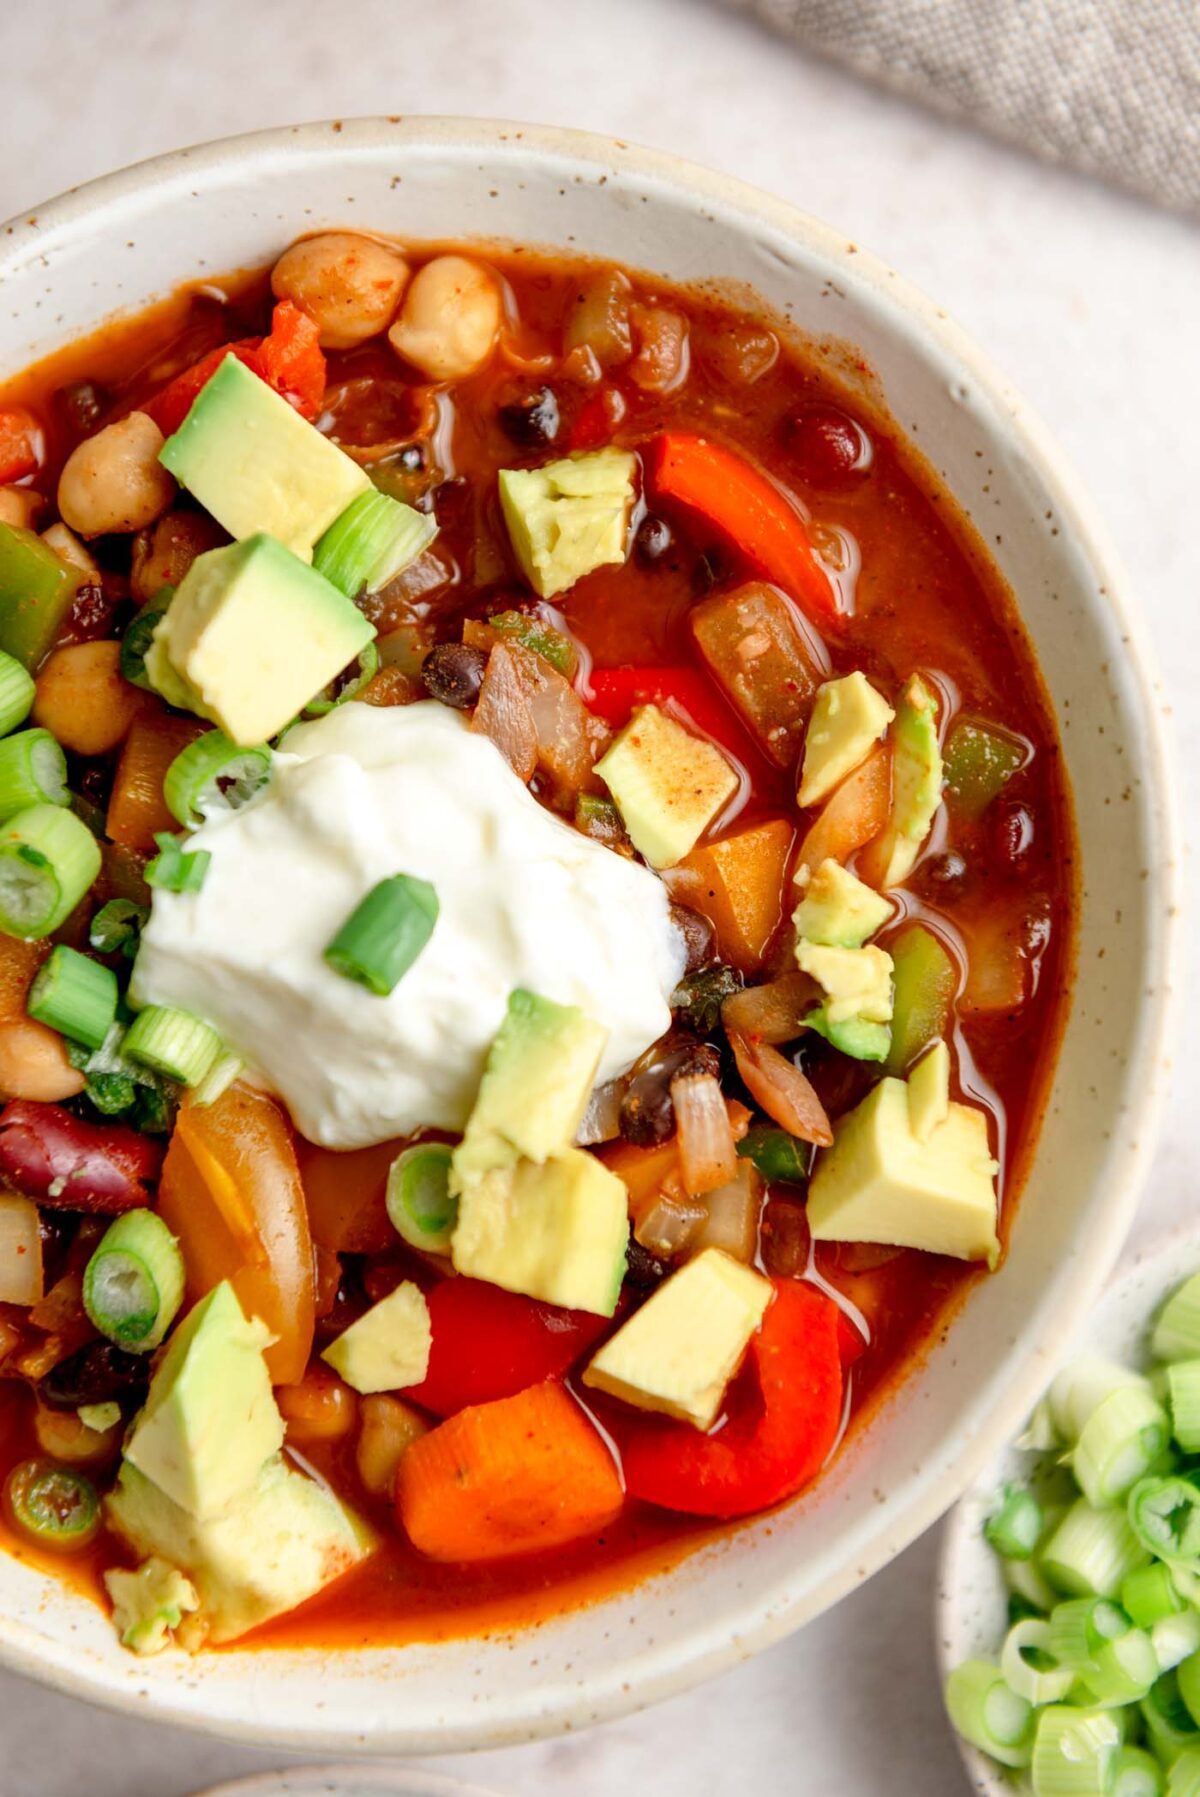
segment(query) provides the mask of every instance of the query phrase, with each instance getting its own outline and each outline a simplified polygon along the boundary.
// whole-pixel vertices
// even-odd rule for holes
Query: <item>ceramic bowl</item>
[[[267,261],[296,235],[324,226],[369,226],[414,238],[502,238],[588,251],[680,279],[748,283],[840,369],[865,358],[884,401],[976,523],[1019,599],[1057,711],[1078,818],[1084,873],[1078,986],[1041,1141],[1003,1277],[981,1283],[940,1344],[808,1496],[631,1591],[516,1635],[385,1650],[235,1652],[139,1662],[119,1650],[106,1617],[63,1585],[11,1560],[0,1562],[0,1660],[92,1700],[237,1737],[311,1751],[442,1752],[576,1728],[667,1696],[756,1652],[821,1612],[889,1560],[942,1513],[1013,1430],[1094,1299],[1124,1237],[1155,1125],[1162,1079],[1177,858],[1160,708],[1122,578],[1089,507],[1036,419],[942,312],[843,236],[744,184],[622,143],[551,129],[475,121],[403,119],[309,124],[168,155],[68,194],[0,230],[0,373],[14,370],[123,308],[134,308],[184,280]]]
[[[431,1773],[358,1764],[304,1767],[260,1774],[197,1793],[194,1797],[497,1797],[479,1787]]]
[[[975,1655],[994,1659],[1005,1634],[1007,1597],[997,1558],[984,1540],[982,1528],[1005,1481],[1026,1477],[1035,1458],[1008,1445],[979,1472],[945,1524],[939,1563],[936,1597],[937,1652],[942,1679],[962,1660]],[[1192,1222],[1143,1250],[1129,1248],[1119,1271],[1089,1316],[1065,1361],[1089,1351],[1138,1367],[1147,1363],[1149,1329],[1165,1298],[1200,1267],[1200,1226]],[[1028,1781],[1002,1769],[970,1745],[958,1739],[959,1750],[974,1788],[983,1797],[1013,1797],[1030,1789]]]

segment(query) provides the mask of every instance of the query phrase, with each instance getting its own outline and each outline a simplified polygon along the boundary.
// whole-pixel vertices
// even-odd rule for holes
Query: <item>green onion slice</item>
[[[365,590],[378,592],[421,555],[437,534],[437,519],[430,513],[422,513],[376,489],[360,494],[333,522],[315,546],[312,566],[351,600]]]
[[[1030,1774],[1035,1797],[1092,1797],[1109,1789],[1117,1754],[1122,1746],[1122,1728],[1116,1717],[1104,1709],[1083,1709],[1065,1705],[1051,1705],[1038,1713]]]
[[[170,1007],[149,1006],[138,1013],[125,1036],[123,1050],[128,1057],[185,1086],[197,1086],[211,1069],[222,1049],[221,1037],[211,1027],[190,1013]]]
[[[1087,1500],[1099,1506],[1116,1502],[1152,1467],[1168,1444],[1169,1430],[1167,1415],[1144,1382],[1119,1387],[1108,1394],[1089,1415],[1078,1436],[1072,1462],[1076,1479]]]
[[[0,735],[6,735],[27,717],[34,701],[36,686],[31,675],[18,659],[0,650]]]
[[[20,1462],[9,1474],[4,1489],[5,1504],[16,1528],[40,1547],[69,1552],[87,1546],[100,1530],[101,1516],[98,1494],[89,1479],[67,1466],[40,1460]]]
[[[244,1069],[244,1060],[231,1050],[223,1050],[193,1092],[192,1102],[196,1105],[203,1106],[211,1105],[238,1079]]]
[[[89,1319],[101,1334],[129,1351],[146,1353],[159,1345],[178,1312],[183,1299],[185,1278],[183,1259],[174,1236],[157,1214],[145,1208],[125,1212],[111,1224],[86,1266],[83,1283],[83,1303]]]
[[[1057,1702],[1066,1697],[1076,1677],[1075,1668],[1060,1662],[1054,1654],[1052,1630],[1048,1621],[1038,1618],[1028,1618],[1018,1622],[1008,1630],[1001,1652],[1000,1670],[1009,1688],[1035,1706]]]
[[[115,1020],[118,1000],[118,986],[115,972],[67,946],[58,944],[36,976],[30,990],[26,1007],[29,1015],[72,1040],[96,1050],[102,1046]]]
[[[145,866],[144,876],[149,886],[179,894],[198,892],[203,885],[211,860],[211,852],[207,850],[184,851],[180,838],[168,832],[155,834],[155,840],[160,853]]]
[[[1000,1505],[985,1523],[984,1535],[989,1544],[1005,1559],[1023,1559],[1031,1556],[1041,1534],[1043,1521],[1041,1508],[1037,1500],[1026,1487],[1010,1483],[1003,1489]]]
[[[1120,1592],[1120,1604],[1136,1626],[1151,1629],[1158,1621],[1183,1611],[1184,1604],[1174,1585],[1170,1569],[1164,1563],[1156,1561],[1131,1573],[1123,1582]]]
[[[1177,1667],[1200,1652],[1200,1613],[1190,1608],[1177,1614],[1160,1617],[1148,1630],[1160,1673]]]
[[[119,950],[131,959],[136,955],[141,930],[149,917],[149,908],[132,900],[119,898],[107,901],[93,916],[89,932],[90,946],[98,952],[108,954]]]
[[[1127,1512],[1133,1531],[1148,1552],[1162,1560],[1193,1560],[1200,1554],[1200,1487],[1185,1476],[1146,1477],[1133,1487],[1127,1502]]]
[[[793,1136],[783,1129],[764,1124],[753,1124],[735,1147],[738,1157],[749,1159],[768,1182],[778,1181],[799,1183],[807,1180],[815,1152],[813,1145]]]
[[[1067,1600],[1055,1605],[1049,1617],[1050,1638],[1049,1647],[1056,1660],[1079,1671],[1094,1666],[1097,1655],[1108,1643],[1128,1632],[1131,1626],[1130,1619],[1121,1606],[1109,1599],[1085,1598]]]
[[[946,1680],[944,1692],[945,1707],[953,1727],[966,1740],[1003,1765],[1018,1768],[1030,1763],[1035,1718],[1032,1705],[1009,1688],[997,1666],[981,1659],[971,1659],[954,1668]]]
[[[0,933],[28,939],[44,938],[59,927],[86,893],[100,871],[101,859],[98,843],[84,824],[71,811],[52,804],[37,804],[17,813],[0,826]]]
[[[1172,1419],[1172,1433],[1175,1440],[1186,1453],[1200,1452],[1200,1358],[1171,1361],[1166,1370],[1167,1395]]]
[[[326,715],[340,705],[356,697],[377,673],[380,665],[379,652],[374,642],[369,642],[350,665],[326,688],[305,705],[301,716],[311,718]]]
[[[1166,1774],[1153,1755],[1142,1748],[1124,1745],[1116,1756],[1108,1797],[1163,1797]]]
[[[1047,1578],[1063,1592],[1070,1595],[1115,1597],[1128,1574],[1144,1564],[1149,1556],[1141,1538],[1122,1509],[1096,1509],[1082,1497],[1072,1505],[1038,1555]]]
[[[1158,1360],[1173,1361],[1200,1356],[1200,1272],[1189,1278],[1168,1300],[1159,1316],[1151,1340],[1151,1352]]]
[[[1081,1673],[1082,1682],[1096,1702],[1106,1708],[1132,1704],[1144,1697],[1158,1676],[1160,1669],[1150,1635],[1142,1629],[1130,1628],[1115,1639],[1106,1643],[1096,1651],[1093,1665]]]
[[[68,806],[70,799],[67,782],[67,765],[63,750],[48,730],[32,728],[0,740],[0,820],[6,819],[31,806],[39,804]]]
[[[432,884],[404,873],[380,881],[366,896],[324,950],[324,958],[336,972],[367,987],[378,996],[388,996],[430,940],[439,912],[439,900]]]
[[[220,730],[208,731],[184,748],[171,764],[164,780],[164,796],[171,813],[184,827],[196,827],[214,812],[238,808],[262,788],[270,777],[271,753],[267,746],[238,747]]]
[[[402,1239],[418,1250],[443,1254],[448,1252],[457,1217],[458,1201],[449,1190],[451,1148],[439,1142],[413,1145],[402,1151],[392,1164],[388,1177],[386,1202],[389,1218]]]
[[[1177,1668],[1162,1672],[1139,1705],[1141,1714],[1151,1746],[1160,1757],[1168,1758],[1189,1745],[1196,1745],[1198,1740],[1196,1724],[1181,1693]]]
[[[121,642],[119,662],[120,672],[124,679],[145,690],[154,691],[153,685],[146,672],[145,661],[156,628],[166,614],[175,589],[165,586],[140,610],[127,629]]]

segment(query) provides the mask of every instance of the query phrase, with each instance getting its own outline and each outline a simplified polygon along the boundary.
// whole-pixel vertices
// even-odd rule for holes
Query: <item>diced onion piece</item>
[[[613,1080],[593,1090],[576,1135],[576,1145],[587,1146],[613,1140],[619,1135],[620,1114],[622,1091],[620,1082]]]
[[[42,1299],[44,1292],[44,1273],[38,1209],[30,1199],[14,1194],[0,1194],[0,1302],[30,1307]]]
[[[472,730],[489,738],[523,782],[529,782],[537,765],[538,736],[528,697],[520,679],[512,649],[504,645],[498,645],[491,651],[471,726]]]
[[[711,1074],[684,1074],[671,1080],[670,1093],[676,1120],[681,1169],[685,1189],[691,1197],[713,1191],[735,1179],[738,1171],[735,1143],[728,1113],[718,1080]]]
[[[803,1033],[805,1019],[824,996],[817,982],[808,974],[793,971],[763,985],[748,987],[725,999],[721,1011],[723,1025],[745,1036],[773,1045],[794,1041]]]
[[[708,1248],[717,1248],[744,1264],[753,1262],[758,1236],[758,1223],[762,1193],[762,1182],[752,1162],[743,1159],[733,1180],[706,1194],[704,1201],[705,1215],[696,1233],[689,1242],[689,1253],[699,1253]]]
[[[639,1244],[658,1257],[669,1259],[676,1257],[689,1247],[696,1232],[706,1217],[704,1204],[661,1190],[635,1222],[634,1235]]]
[[[824,1147],[833,1143],[833,1133],[825,1109],[808,1079],[772,1046],[745,1036],[735,1029],[727,1032],[741,1078],[756,1101],[772,1119],[791,1134]]]

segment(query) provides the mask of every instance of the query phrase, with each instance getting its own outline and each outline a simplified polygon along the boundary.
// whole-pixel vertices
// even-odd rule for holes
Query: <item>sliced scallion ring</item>
[[[196,827],[214,812],[239,807],[260,790],[270,777],[271,753],[267,746],[238,747],[220,730],[210,730],[185,747],[168,768],[164,783],[164,796],[171,813],[184,827]]]
[[[82,898],[100,871],[101,855],[95,837],[71,811],[52,804],[35,804],[9,818],[0,828],[0,933],[30,939],[44,938],[60,926]]]
[[[1004,1488],[999,1506],[984,1525],[984,1538],[1005,1559],[1027,1558],[1032,1554],[1041,1533],[1043,1521],[1041,1508],[1033,1494],[1024,1486],[1010,1484]]]
[[[1001,1651],[1000,1670],[1010,1689],[1036,1706],[1058,1702],[1066,1696],[1075,1680],[1075,1668],[1059,1661],[1054,1652],[1051,1625],[1044,1619],[1026,1618],[1009,1629]]]
[[[145,661],[155,630],[167,611],[175,589],[168,586],[163,588],[140,610],[127,629],[120,645],[119,663],[121,676],[128,682],[146,690],[153,691],[153,686],[146,672]]]
[[[197,1086],[211,1069],[222,1049],[221,1037],[211,1027],[190,1013],[171,1007],[148,1006],[137,1014],[124,1039],[123,1052],[128,1058],[186,1086]]]
[[[0,740],[0,819],[6,819],[32,805],[43,804],[66,806],[69,802],[66,759],[62,749],[50,732],[41,728],[32,728]]]
[[[114,1220],[88,1262],[83,1281],[83,1303],[89,1319],[104,1337],[133,1352],[146,1352],[158,1346],[181,1306],[184,1290],[184,1263],[176,1240],[158,1214],[146,1209],[135,1209]]]
[[[117,977],[112,970],[67,946],[58,944],[36,976],[30,989],[26,1008],[30,1016],[74,1041],[98,1050],[104,1043],[115,1020],[118,998]]]
[[[379,652],[374,641],[367,644],[350,667],[331,685],[313,698],[303,709],[302,717],[313,718],[326,715],[338,706],[356,697],[379,670]]]
[[[100,1530],[101,1516],[98,1495],[90,1480],[70,1467],[47,1461],[32,1460],[19,1463],[9,1474],[3,1490],[7,1509],[18,1532],[42,1547],[60,1551],[73,1551],[87,1546]]]
[[[14,657],[5,652],[0,652],[0,735],[6,735],[27,717],[32,707],[36,689],[35,682],[26,668]]]
[[[313,568],[352,600],[364,590],[379,591],[421,555],[437,533],[437,519],[430,513],[422,513],[386,494],[373,489],[359,495],[334,521],[315,546]]]
[[[418,1250],[433,1253],[448,1253],[457,1216],[459,1202],[449,1191],[451,1148],[442,1143],[423,1143],[404,1149],[392,1164],[388,1177],[386,1203],[389,1218],[402,1239]]]
[[[378,882],[350,915],[324,951],[325,961],[339,974],[364,985],[378,996],[388,996],[427,944],[439,915],[439,900],[432,884],[403,873]]]
[[[981,1659],[971,1659],[954,1668],[946,1680],[944,1696],[947,1712],[954,1728],[966,1740],[1005,1766],[1020,1768],[1030,1764],[1035,1718],[1032,1705],[1009,1688],[997,1666]]]

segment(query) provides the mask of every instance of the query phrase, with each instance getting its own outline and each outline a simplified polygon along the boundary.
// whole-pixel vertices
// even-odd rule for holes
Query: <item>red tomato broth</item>
[[[1032,819],[1032,844],[1014,859],[985,817],[973,825],[942,812],[930,856],[959,852],[970,869],[964,889],[949,894],[916,871],[905,909],[944,924],[955,942],[1002,910],[1047,923],[1034,989],[1018,1011],[957,1017],[956,1028],[1003,1132],[1001,1239],[1007,1240],[1048,1092],[1071,968],[1075,868],[1070,810],[1047,700],[1015,609],[978,538],[896,426],[784,333],[775,364],[751,385],[732,380],[722,345],[744,316],[711,294],[635,277],[635,296],[682,309],[692,330],[689,375],[679,393],[643,392],[618,367],[603,385],[620,396],[605,416],[621,416],[606,440],[635,447],[663,426],[709,435],[757,463],[800,500],[823,531],[848,531],[859,548],[853,612],[823,637],[836,675],[859,667],[890,696],[915,669],[932,676],[953,705],[1027,738],[1035,752],[1004,793]],[[393,1527],[388,1506],[361,1494],[352,1438],[307,1449],[304,1458],[380,1527],[382,1550],[333,1588],[255,1633],[256,1645],[352,1646],[514,1630],[620,1590],[747,1524],[716,1526],[631,1502],[604,1534],[543,1555],[484,1565],[440,1565],[420,1557]],[[512,561],[495,497],[495,470],[565,454],[583,408],[589,437],[597,431],[595,392],[562,380],[557,368],[525,375],[500,356],[453,389],[452,484],[437,491],[441,576],[394,602],[380,629],[412,621],[439,641],[457,640],[464,616],[483,616],[530,597]],[[218,344],[267,330],[271,303],[264,276],[249,275],[178,294],[133,319],[115,323],[5,384],[0,403],[29,405],[44,427],[43,487],[80,437],[54,393],[75,381],[91,380],[104,390],[98,425],[124,415]],[[732,712],[698,659],[686,625],[694,600],[754,575],[696,516],[645,500],[670,525],[672,541],[655,561],[634,550],[622,568],[600,568],[554,602],[596,668],[681,665],[711,688],[717,714]],[[814,1259],[821,1274],[869,1317],[872,1338],[852,1369],[851,1434],[862,1426],[940,1338],[980,1269],[906,1249],[865,1270],[852,1250],[822,1244]],[[340,407],[333,435],[362,448],[413,433],[427,402],[421,381],[379,341],[328,356],[328,392],[369,381]],[[486,260],[506,278],[522,322],[522,345],[555,354],[581,273],[597,265],[490,249]],[[848,414],[870,442],[869,466],[838,482],[805,479],[812,458],[789,446],[788,417],[820,405]],[[498,410],[545,380],[566,394],[559,440],[534,450],[513,444]],[[82,1554],[59,1557],[31,1548],[0,1519],[3,1545],[100,1597],[99,1573],[118,1556],[105,1536]],[[752,782],[735,827],[794,810],[794,780],[756,754],[746,759]],[[361,1207],[349,1195],[347,1248],[379,1243],[381,1150],[361,1156]],[[36,1451],[30,1402],[1,1402],[0,1472]],[[328,1191],[323,1205],[336,1231],[343,1209]],[[301,1146],[301,1168],[324,1153]]]

